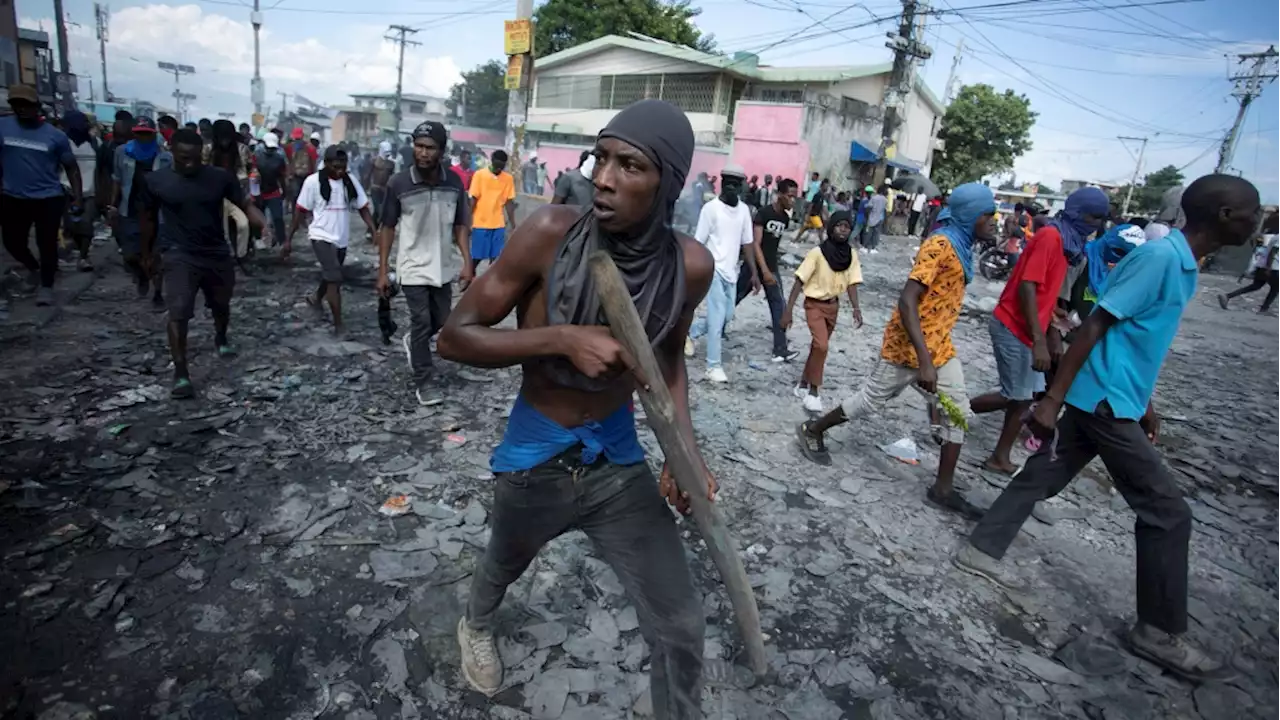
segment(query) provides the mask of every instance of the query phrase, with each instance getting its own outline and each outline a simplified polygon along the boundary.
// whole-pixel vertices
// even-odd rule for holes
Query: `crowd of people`
[[[102,207],[139,292],[167,310],[176,399],[195,394],[186,363],[187,326],[199,291],[212,314],[218,356],[235,355],[228,331],[238,259],[272,220],[272,243],[288,258],[295,233],[304,229],[321,270],[309,302],[342,332],[342,269],[355,216],[377,243],[379,302],[404,294],[411,320],[403,341],[419,403],[441,403],[443,391],[430,340],[444,359],[481,368],[522,366],[521,387],[490,465],[497,477],[488,547],[473,573],[469,603],[457,627],[464,677],[489,695],[501,688],[503,670],[493,620],[506,591],[549,540],[575,527],[588,533],[631,597],[651,651],[651,690],[656,718],[699,718],[704,621],[676,524],[658,498],[687,513],[691,505],[665,465],[655,483],[637,436],[632,396],[663,381],[674,400],[674,422],[691,449],[698,447],[689,408],[687,358],[705,336],[706,378],[726,383],[721,341],[739,302],[762,288],[771,313],[771,357],[781,364],[799,357],[786,340],[801,295],[811,344],[794,388],[812,417],[795,428],[800,451],[812,463],[832,464],[824,439],[833,427],[870,416],[909,387],[924,395],[941,461],[925,501],[979,523],[953,559],[957,567],[1012,588],[1017,583],[999,562],[1036,502],[1060,492],[1097,455],[1136,514],[1138,620],[1129,636],[1132,651],[1187,679],[1225,679],[1232,669],[1186,638],[1190,510],[1154,445],[1160,428],[1151,393],[1207,254],[1252,240],[1262,216],[1256,188],[1239,177],[1208,174],[1184,188],[1170,212],[1145,225],[1120,222],[1103,191],[1084,187],[1041,224],[1024,211],[997,227],[995,196],[986,184],[964,183],[944,198],[902,197],[898,209],[922,241],[882,336],[878,360],[853,392],[827,412],[822,402],[828,345],[846,301],[854,324],[862,325],[860,251],[875,253],[893,202],[888,186],[836,193],[815,174],[805,183],[767,176],[762,185],[733,164],[692,183],[698,204],[692,237],[675,231],[695,140],[685,113],[660,100],[641,100],[613,116],[579,166],[556,182],[552,202],[515,224],[515,186],[501,150],[483,167],[448,161],[449,135],[441,123],[425,122],[414,129],[404,158],[387,142],[369,160],[342,144],[323,148],[318,138],[270,131],[259,139],[225,121],[180,128],[172,117],[136,118],[122,112],[92,154],[85,150],[85,120],[69,112],[58,130],[43,121],[33,92],[9,90],[14,117],[0,119],[3,232],[7,251],[34,273],[45,302],[57,271],[57,230],[65,215],[83,224],[93,196]],[[999,376],[999,391],[970,398],[952,333],[974,272],[974,243],[993,239],[1018,235],[1017,259],[988,327]],[[1024,420],[1041,445],[987,512],[973,505],[953,485],[955,470],[971,417],[1003,410],[1002,431],[986,467],[1002,474],[1016,471],[1009,454]],[[637,378],[635,360],[605,326],[588,260],[599,249],[610,253],[630,294],[661,370],[661,377]],[[778,247],[792,224],[799,242],[816,233],[784,297]],[[1276,295],[1275,216],[1255,277],[1272,287],[1264,306]],[[699,454],[694,484],[714,500],[717,481]],[[1082,281],[1094,310],[1080,314],[1067,290]],[[34,225],[39,259],[26,246]],[[496,327],[515,310],[516,328]]]

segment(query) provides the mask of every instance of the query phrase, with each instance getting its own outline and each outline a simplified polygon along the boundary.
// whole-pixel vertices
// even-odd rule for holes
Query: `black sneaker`
[[[824,437],[820,434],[814,435],[809,432],[810,422],[802,422],[797,427],[797,437],[802,452],[807,459],[817,464],[828,466],[832,464],[831,458],[825,446]]]

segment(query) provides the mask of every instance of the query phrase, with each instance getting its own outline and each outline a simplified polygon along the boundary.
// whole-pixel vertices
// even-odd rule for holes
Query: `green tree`
[[[463,81],[452,86],[446,105],[454,117],[461,117],[465,125],[486,128],[505,128],[508,103],[508,92],[504,88],[506,66],[501,60],[491,60],[463,73]]]
[[[589,3],[578,0],[549,0],[535,10],[533,17],[535,25],[534,51],[536,56],[546,56],[610,34],[624,35],[630,31],[708,52],[715,52],[714,36],[704,34],[691,22],[702,10],[690,6],[688,0],[593,0]]]
[[[1129,206],[1129,214],[1152,214],[1158,211],[1164,194],[1169,189],[1182,183],[1184,179],[1184,175],[1176,166],[1168,165],[1144,176],[1143,182],[1133,188],[1133,194]],[[1126,184],[1118,189],[1115,196],[1122,202],[1130,190]]]
[[[988,84],[965,85],[948,107],[938,137],[945,142],[945,151],[934,164],[932,179],[942,188],[952,188],[966,182],[976,181],[987,175],[1010,170],[1015,159],[1031,149],[1029,132],[1038,114],[1031,110],[1029,98],[1009,90],[999,94]]]

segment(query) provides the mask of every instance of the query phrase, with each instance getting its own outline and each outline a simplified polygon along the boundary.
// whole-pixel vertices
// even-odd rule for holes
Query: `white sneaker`
[[[684,355],[687,357],[693,357],[695,353],[695,347],[693,339],[687,336],[684,348]]]
[[[860,247],[862,248],[859,248],[859,253],[864,254],[868,254],[868,250],[864,247]]]
[[[415,390],[415,396],[420,406],[430,407],[442,404],[443,400],[440,396],[438,390],[433,388],[419,388]]]
[[[706,373],[706,377],[710,382],[719,383],[727,383],[730,381],[722,368],[717,366],[709,368]]]
[[[819,397],[811,394],[806,394],[803,399],[802,403],[805,410],[812,413],[821,413],[824,411],[822,402]]]
[[[868,252],[871,254],[878,254],[878,249],[872,249]]]
[[[808,388],[798,383],[794,386],[792,391],[795,398],[801,399],[808,395]]]
[[[463,676],[474,689],[488,696],[495,694],[501,687],[503,671],[501,660],[492,633],[470,629],[464,616],[458,621],[457,636],[461,652],[461,667]]]
[[[773,363],[780,363],[789,362],[795,359],[798,355],[799,351],[792,350],[783,355],[775,355],[771,358]]]

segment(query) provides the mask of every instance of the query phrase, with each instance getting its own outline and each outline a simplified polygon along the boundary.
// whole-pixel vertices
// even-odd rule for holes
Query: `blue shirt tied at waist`
[[[628,402],[602,421],[591,421],[571,429],[563,427],[540,412],[519,395],[514,403],[502,441],[494,450],[490,463],[492,472],[517,472],[532,469],[578,445],[582,445],[581,460],[584,465],[594,464],[602,453],[612,463],[623,466],[644,462],[644,451],[638,440],[632,406]]]

